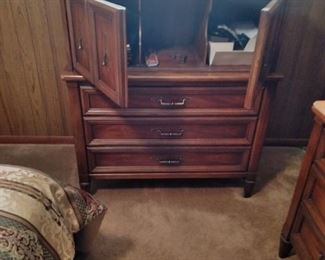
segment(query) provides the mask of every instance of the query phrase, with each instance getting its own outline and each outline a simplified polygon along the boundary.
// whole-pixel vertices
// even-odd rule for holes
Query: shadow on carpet
[[[296,148],[287,148],[271,147],[264,149],[259,170],[259,177],[256,189],[257,193],[248,199],[242,198],[242,184],[238,181],[225,181],[213,180],[191,181],[186,180],[170,181],[135,181],[102,183],[99,188],[96,197],[108,205],[108,212],[103,222],[100,233],[91,252],[87,255],[80,255],[75,259],[114,260],[231,260],[277,260],[278,246],[280,232],[286,216],[295,185],[304,151]],[[290,260],[297,259],[294,255]]]

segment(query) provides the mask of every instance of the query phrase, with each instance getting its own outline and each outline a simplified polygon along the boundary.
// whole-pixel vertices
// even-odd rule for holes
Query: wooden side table
[[[279,256],[282,258],[288,257],[293,247],[300,259],[309,260],[316,260],[325,259],[325,101],[318,101],[313,104],[312,110],[315,115],[315,122],[301,169],[287,218],[282,230],[280,243]]]

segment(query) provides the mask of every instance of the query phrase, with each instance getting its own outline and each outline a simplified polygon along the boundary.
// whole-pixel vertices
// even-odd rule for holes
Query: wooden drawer
[[[183,87],[133,87],[129,88],[129,104],[128,109],[121,109],[102,94],[98,92],[92,87],[81,87],[81,93],[82,107],[84,115],[121,115],[119,116],[135,115],[171,116],[175,116],[187,114],[192,115],[200,115],[204,114],[209,115],[254,115],[258,114],[254,111],[244,109],[244,103],[246,92],[246,86],[224,87]]]
[[[324,222],[317,209],[313,203],[309,200],[305,200],[302,207],[302,218],[299,225],[298,232],[294,233],[293,238],[293,243],[297,252],[301,259],[306,259],[314,260],[325,259],[325,229]]]
[[[293,236],[293,240],[292,240],[294,247],[296,250],[296,252],[301,260],[324,260],[325,255],[323,254],[325,253],[324,248],[321,243],[318,239],[308,222],[304,220],[301,227],[300,233],[294,234]]]
[[[130,118],[108,117],[85,117],[85,130],[87,143],[91,145],[164,145],[168,144],[179,145],[251,145],[256,122],[256,118],[252,117],[244,118],[216,118],[212,117],[200,118],[179,118],[175,117],[171,118]]]
[[[315,208],[317,208],[325,223],[325,175],[324,177],[325,171],[325,159],[317,161],[314,165],[311,170],[312,172],[312,176],[311,180],[313,183],[311,184],[309,198],[310,203],[312,203]]]
[[[107,173],[105,174],[136,172],[154,173],[163,172],[181,172],[185,173],[194,172],[215,172],[246,171],[250,147],[197,147],[193,146],[187,147],[150,147],[146,147],[88,147],[90,166],[90,170],[92,174]]]

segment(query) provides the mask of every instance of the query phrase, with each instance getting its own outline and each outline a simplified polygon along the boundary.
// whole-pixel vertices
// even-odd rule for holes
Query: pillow
[[[66,186],[65,191],[79,221],[80,228],[79,232],[75,234],[76,250],[84,253],[89,251],[93,243],[95,236],[98,234],[99,228],[107,210],[107,208],[97,200],[93,196],[87,192],[75,187],[71,186]]]
[[[0,165],[0,259],[73,259],[75,255],[75,250],[74,235],[80,231],[81,234],[88,235],[83,231],[95,225],[95,233],[91,233],[89,239],[93,239],[97,232],[101,221],[106,211],[106,208],[85,192],[69,187],[64,188],[57,182],[42,172],[37,170],[18,166],[6,165]],[[78,198],[80,212],[76,210],[76,202],[71,198]]]

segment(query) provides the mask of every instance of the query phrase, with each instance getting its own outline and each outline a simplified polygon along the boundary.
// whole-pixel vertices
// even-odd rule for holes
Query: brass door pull
[[[179,166],[181,164],[181,160],[179,159],[171,159],[169,160],[159,160],[159,162],[161,165],[168,166]]]
[[[81,37],[78,42],[77,50],[78,48],[78,50],[82,50],[83,49],[83,45]]]
[[[108,62],[108,57],[107,53],[105,53],[101,64],[103,66],[107,66]]]
[[[186,103],[186,98],[183,98],[182,101],[176,102],[167,102],[163,101],[162,97],[160,100],[159,98],[159,103],[162,108],[177,108],[184,107]]]
[[[164,130],[158,129],[152,129],[158,132],[161,137],[182,137],[184,133],[184,131],[185,130],[181,129],[176,132],[171,132],[173,131],[167,132],[162,131]]]

